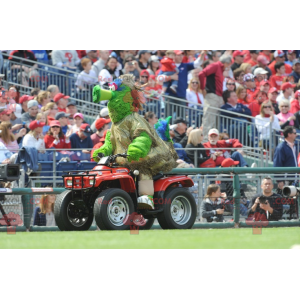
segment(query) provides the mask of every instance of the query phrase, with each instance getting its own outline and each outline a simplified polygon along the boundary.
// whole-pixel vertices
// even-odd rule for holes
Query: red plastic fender
[[[194,185],[192,179],[185,175],[175,175],[177,176],[173,176],[162,178],[154,182],[154,191],[156,192],[161,191],[165,191],[170,185],[175,184],[180,184],[184,187],[190,187]]]

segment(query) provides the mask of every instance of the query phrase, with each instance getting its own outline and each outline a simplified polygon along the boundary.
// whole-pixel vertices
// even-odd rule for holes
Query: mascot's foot
[[[143,196],[138,197],[137,201],[138,203],[138,208],[141,209],[154,209],[154,205],[153,198],[152,196],[143,195]]]

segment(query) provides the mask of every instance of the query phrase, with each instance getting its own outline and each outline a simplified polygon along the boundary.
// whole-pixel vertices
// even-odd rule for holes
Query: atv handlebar
[[[125,154],[127,153],[123,153],[121,154],[117,154],[108,156],[108,159],[109,163],[114,163],[116,160],[116,158],[121,157],[126,158],[130,156],[131,155]],[[104,157],[105,155],[102,153],[98,153],[98,156],[100,159]]]

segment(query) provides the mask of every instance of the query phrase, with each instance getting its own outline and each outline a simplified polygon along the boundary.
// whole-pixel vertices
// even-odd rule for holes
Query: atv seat
[[[155,181],[164,177],[164,174],[163,173],[159,173],[154,176],[153,177],[153,181]]]

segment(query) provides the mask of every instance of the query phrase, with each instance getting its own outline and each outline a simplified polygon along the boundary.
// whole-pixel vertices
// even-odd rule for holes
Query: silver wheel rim
[[[111,199],[107,208],[107,214],[110,221],[114,226],[118,226],[119,227],[123,225],[124,225],[124,221],[127,215],[129,215],[129,207],[127,201],[123,198],[118,196]]]
[[[74,202],[75,201],[71,201],[68,205],[67,210],[67,216],[69,221],[72,225],[76,227],[80,227],[84,225],[87,222],[88,218],[88,217],[79,218],[70,216],[70,212],[73,211],[73,213],[75,212],[80,213],[82,210],[82,206],[77,208]]]
[[[191,205],[189,201],[186,197],[182,196],[176,196],[171,203],[170,210],[171,216],[174,222],[178,224],[179,225],[183,225],[187,223],[190,220],[192,212]]]

